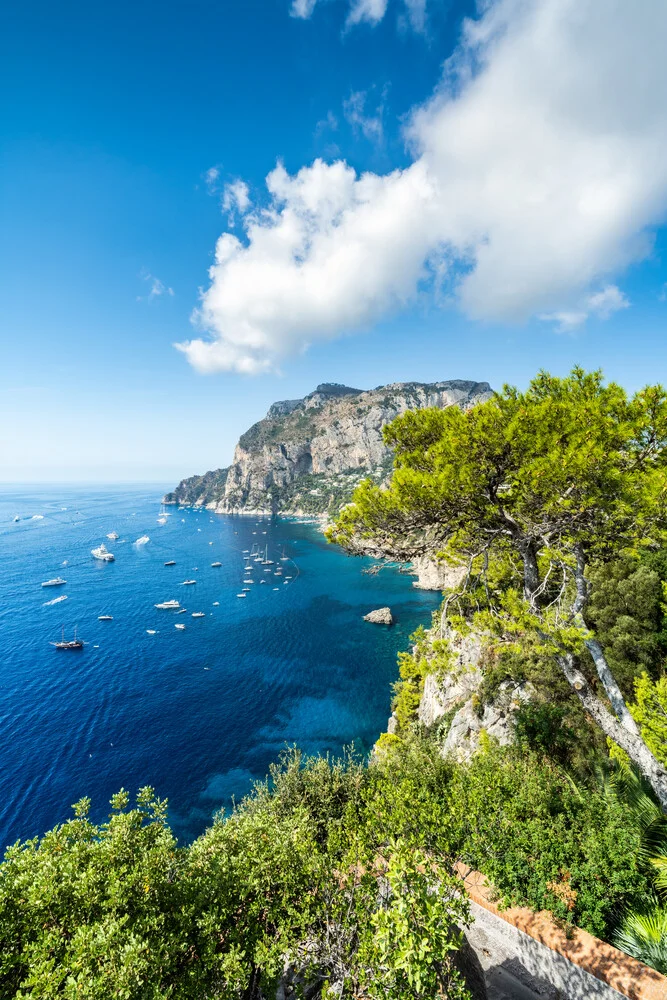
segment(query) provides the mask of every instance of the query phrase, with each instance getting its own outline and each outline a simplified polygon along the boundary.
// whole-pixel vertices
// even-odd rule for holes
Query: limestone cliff
[[[335,384],[322,384],[302,400],[289,400],[273,403],[265,417],[240,437],[231,467],[181,481],[175,491],[166,495],[163,502],[207,506],[220,513],[253,512],[279,513],[305,516],[334,514],[347,502],[359,480],[369,476],[380,482],[386,480],[391,468],[391,453],[382,440],[382,428],[396,416],[412,409],[458,405],[466,408],[491,397],[489,383],[452,380],[433,383],[396,383],[366,391]]]

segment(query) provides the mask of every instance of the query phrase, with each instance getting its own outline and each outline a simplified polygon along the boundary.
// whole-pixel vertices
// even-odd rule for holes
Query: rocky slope
[[[302,400],[289,400],[273,403],[264,419],[255,424],[240,438],[231,467],[183,480],[173,492],[166,495],[163,502],[187,505],[204,505],[221,513],[249,512],[276,513],[306,516],[334,514],[347,502],[359,480],[369,476],[379,481],[386,480],[391,468],[391,452],[382,441],[382,427],[396,416],[412,409],[457,405],[467,408],[490,397],[491,389],[487,382],[452,380],[433,383],[397,383],[367,391],[334,384],[322,384]]]

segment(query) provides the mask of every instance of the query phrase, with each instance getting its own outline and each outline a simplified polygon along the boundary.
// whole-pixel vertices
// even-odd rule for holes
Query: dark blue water
[[[386,568],[376,577],[360,572],[369,562],[349,557],[327,544],[315,526],[290,521],[223,516],[171,507],[165,524],[159,524],[161,488],[3,488],[0,496],[0,846],[38,834],[70,817],[70,805],[86,794],[92,798],[94,819],[107,815],[109,797],[122,786],[131,792],[148,783],[169,800],[171,824],[184,841],[201,833],[216,810],[247,792],[287,744],[295,743],[308,752],[337,752],[353,742],[365,752],[386,725],[398,653],[418,623],[428,623],[440,596],[413,589],[412,578]],[[238,599],[244,579],[242,550],[265,546],[274,563],[261,585],[261,565],[256,565],[247,599]],[[392,629],[362,622],[364,612],[388,604],[398,619]],[[76,628],[87,644],[82,652],[59,652],[49,642],[60,638],[62,625],[68,639]],[[114,564],[99,563],[89,552],[103,541],[116,556]],[[156,610],[155,603],[174,598],[187,608],[187,614]],[[41,588],[41,582],[59,575],[67,580],[65,588]],[[65,593],[67,600],[51,606],[44,603]],[[151,538],[143,547],[133,544],[143,534]],[[114,542],[104,536],[113,530],[121,536]],[[97,621],[100,614],[112,614],[112,622]],[[182,586],[184,579],[196,579],[196,586]]]

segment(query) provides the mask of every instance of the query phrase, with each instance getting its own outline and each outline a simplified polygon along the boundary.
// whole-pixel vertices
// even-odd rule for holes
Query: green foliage
[[[413,645],[412,653],[403,651],[398,653],[399,679],[394,686],[394,699],[391,707],[398,720],[399,728],[405,728],[415,719],[423,690],[426,676],[432,673],[441,674],[449,670],[451,657],[448,643],[444,640],[432,640],[421,625],[410,638]]]
[[[667,677],[660,677],[657,681],[653,682],[645,672],[635,682],[635,703],[629,707],[636,722],[640,725],[643,738],[649,748],[653,753],[663,764],[667,764]]]
[[[667,909],[656,900],[653,906],[642,912],[633,912],[626,917],[614,937],[613,943],[622,950],[662,973],[667,975]]]
[[[529,701],[519,708],[515,716],[515,728],[517,745],[542,755],[547,755],[562,762],[567,760],[575,735],[565,722],[566,710],[564,706],[545,702]]]
[[[589,576],[592,586],[591,596],[587,610],[587,619],[603,646],[609,665],[626,696],[632,695],[634,679],[644,670],[656,677],[664,651],[662,597],[662,580],[659,573],[648,561],[624,552],[619,558],[609,563],[601,563],[592,567]]]
[[[556,916],[602,937],[621,905],[643,898],[649,884],[640,862],[641,832],[629,821],[623,804],[593,788],[579,789],[565,771],[540,757],[513,749],[501,750],[491,745],[488,752],[478,754],[467,768],[457,769],[450,787],[449,848],[488,876],[506,902],[552,910]]]

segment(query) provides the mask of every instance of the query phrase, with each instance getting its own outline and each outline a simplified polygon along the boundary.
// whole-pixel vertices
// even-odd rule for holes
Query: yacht
[[[194,618],[198,618],[205,617],[205,613],[203,612],[196,612],[191,615]]]
[[[164,566],[171,566],[176,565],[176,564],[175,560],[170,560],[166,562],[165,561]]]
[[[60,586],[66,584],[66,580],[60,577],[57,577],[44,582],[40,585],[43,587]]]
[[[77,631],[75,627],[74,640],[64,640],[64,628],[63,626],[61,640],[51,643],[57,650],[78,650],[83,649],[84,643],[82,640],[77,637]]]
[[[98,620],[103,621],[109,621],[113,620],[112,616],[110,615],[100,615],[99,617],[98,615]]]
[[[177,600],[171,600],[156,604],[153,606],[160,609],[176,609],[180,608],[180,602]]]
[[[107,538],[113,541],[118,539],[119,537],[118,532],[117,534],[114,530],[106,535]]]
[[[91,555],[96,559],[106,562],[111,562],[115,560],[114,555],[107,550],[103,542],[100,546],[91,550]]]
[[[180,623],[176,623],[175,626],[175,628],[180,630],[184,630],[186,626],[184,624]]]
[[[216,561],[211,564],[211,567],[216,568],[223,566],[221,565],[223,564],[219,561]]]

